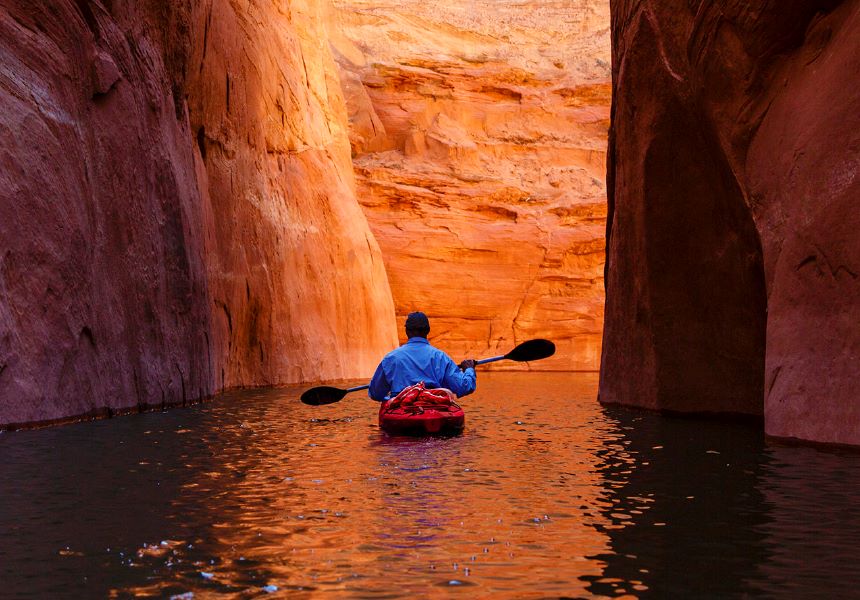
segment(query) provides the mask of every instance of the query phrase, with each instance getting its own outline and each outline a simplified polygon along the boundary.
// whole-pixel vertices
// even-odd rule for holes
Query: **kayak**
[[[411,435],[415,436],[432,435],[453,435],[459,433],[464,429],[465,421],[465,412],[457,405],[450,406],[448,411],[434,408],[422,408],[420,412],[407,410],[412,407],[402,407],[386,410],[386,403],[382,404],[379,414],[379,426],[385,432],[394,435]]]
[[[449,390],[441,388],[427,388],[421,382],[403,390],[395,397],[382,403],[379,412],[379,426],[385,432],[394,435],[451,435],[459,433],[464,429],[465,415],[461,407],[455,402],[456,396]]]

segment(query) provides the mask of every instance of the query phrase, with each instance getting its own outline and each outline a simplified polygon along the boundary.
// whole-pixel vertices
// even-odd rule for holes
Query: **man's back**
[[[370,385],[369,394],[372,399],[382,401],[388,396],[392,397],[408,386],[423,381],[428,388],[447,388],[460,397],[472,393],[476,386],[476,375],[473,368],[467,368],[463,371],[442,351],[433,347],[425,337],[411,337],[407,343],[386,355],[378,367]]]

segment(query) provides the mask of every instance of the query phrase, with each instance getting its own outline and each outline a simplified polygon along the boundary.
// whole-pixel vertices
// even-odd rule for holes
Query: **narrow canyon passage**
[[[860,589],[860,520],[854,483],[860,476],[860,210],[860,91],[860,0],[547,0],[0,0],[0,597],[235,598],[595,597],[850,597]],[[366,383],[381,359],[404,339],[404,317],[416,309],[430,314],[430,340],[457,360],[501,355],[531,337],[543,355],[497,356],[490,370],[450,361],[424,344],[425,316],[413,316],[410,337],[463,388],[431,392],[434,403],[370,402]],[[393,435],[383,421],[394,404],[405,419],[431,417],[442,401],[459,412],[458,434]],[[397,374],[421,384],[417,359]]]
[[[681,2],[454,2],[439,8],[414,0],[297,0],[281,7],[265,1],[187,0],[168,4],[54,0],[0,4],[4,68],[0,75],[0,178],[0,427],[30,426],[187,404],[231,388],[367,376],[398,339],[398,318],[419,307],[434,319],[433,340],[459,358],[500,353],[526,337],[553,337],[560,350],[539,369],[603,372],[600,400],[665,410],[760,415],[770,436],[850,445],[860,440],[857,386],[858,316],[857,130],[858,96],[842,84],[858,75],[860,0],[796,2],[783,15],[726,4],[696,9]],[[604,325],[604,276],[608,291]]]
[[[297,1],[284,10],[260,0],[241,6],[222,0],[185,0],[166,7],[153,0],[136,4],[44,0],[30,5],[2,3],[3,50],[10,68],[2,73],[4,188],[0,362],[0,426],[16,427],[125,413],[194,402],[230,388],[369,376],[382,354],[395,346],[404,313],[422,307],[434,320],[433,340],[457,358],[503,353],[527,337],[552,337],[560,351],[540,369],[595,371],[599,365],[603,296],[605,142],[609,107],[608,5],[589,1],[537,7],[519,3],[449,3],[444,11],[430,11],[419,2],[385,3]]]

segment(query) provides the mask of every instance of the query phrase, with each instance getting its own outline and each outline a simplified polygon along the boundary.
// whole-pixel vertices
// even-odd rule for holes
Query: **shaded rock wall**
[[[857,210],[860,95],[848,84],[860,75],[860,4],[857,0],[767,3],[677,1],[612,2],[613,52],[613,113],[608,170],[607,295],[600,400],[672,410],[763,414],[769,435],[837,443],[860,444],[860,411],[857,404],[860,298],[860,214]]]
[[[315,3],[294,3],[286,9],[259,0],[239,5],[217,0],[199,2],[46,0],[24,3],[0,0],[0,425],[28,423],[185,402],[231,386],[365,375],[379,355],[395,343],[392,305],[379,252],[354,199],[343,110]]]
[[[334,0],[332,38],[350,114],[351,138],[360,200],[383,251],[400,323],[409,311],[421,309],[431,316],[431,339],[457,358],[503,353],[525,338],[548,337],[559,345],[557,357],[532,365],[532,369],[597,370],[599,362],[603,300],[605,197],[605,152],[610,96],[608,5],[588,0],[561,3],[497,1],[430,3],[413,0]],[[498,363],[499,368],[523,368],[517,363]]]
[[[124,23],[113,18],[103,6],[82,2],[3,2],[0,6],[0,180],[0,424],[21,423],[79,415],[95,409],[175,402],[215,391],[206,337],[210,321],[203,254],[204,238],[191,143],[173,100],[180,91],[177,63],[161,49],[180,48],[188,42],[188,11],[167,9],[153,22],[145,9]],[[131,40],[126,34],[131,26],[140,28]]]

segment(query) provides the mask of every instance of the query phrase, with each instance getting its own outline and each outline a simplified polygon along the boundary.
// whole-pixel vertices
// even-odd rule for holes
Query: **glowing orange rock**
[[[605,150],[610,100],[608,5],[584,0],[553,7],[540,3],[494,1],[430,3],[411,0],[384,3],[362,0],[335,0],[331,34],[347,96],[359,198],[383,251],[399,318],[418,308],[430,314],[433,341],[458,357],[503,354],[517,342],[532,337],[552,338],[559,346],[557,356],[532,366],[541,369],[598,369],[602,323],[605,204]],[[502,368],[523,368],[515,363]]]
[[[227,2],[214,2],[211,13],[197,15],[197,22],[207,24],[193,39],[188,82],[190,125],[198,142],[198,164],[203,197],[212,211],[206,253],[214,315],[213,342],[215,354],[224,357],[219,383],[225,387],[365,376],[371,375],[380,357],[396,344],[391,297],[379,249],[356,201],[347,130],[347,117],[334,62],[327,44],[322,1],[299,0],[282,9],[267,1],[252,2],[255,19]]]

